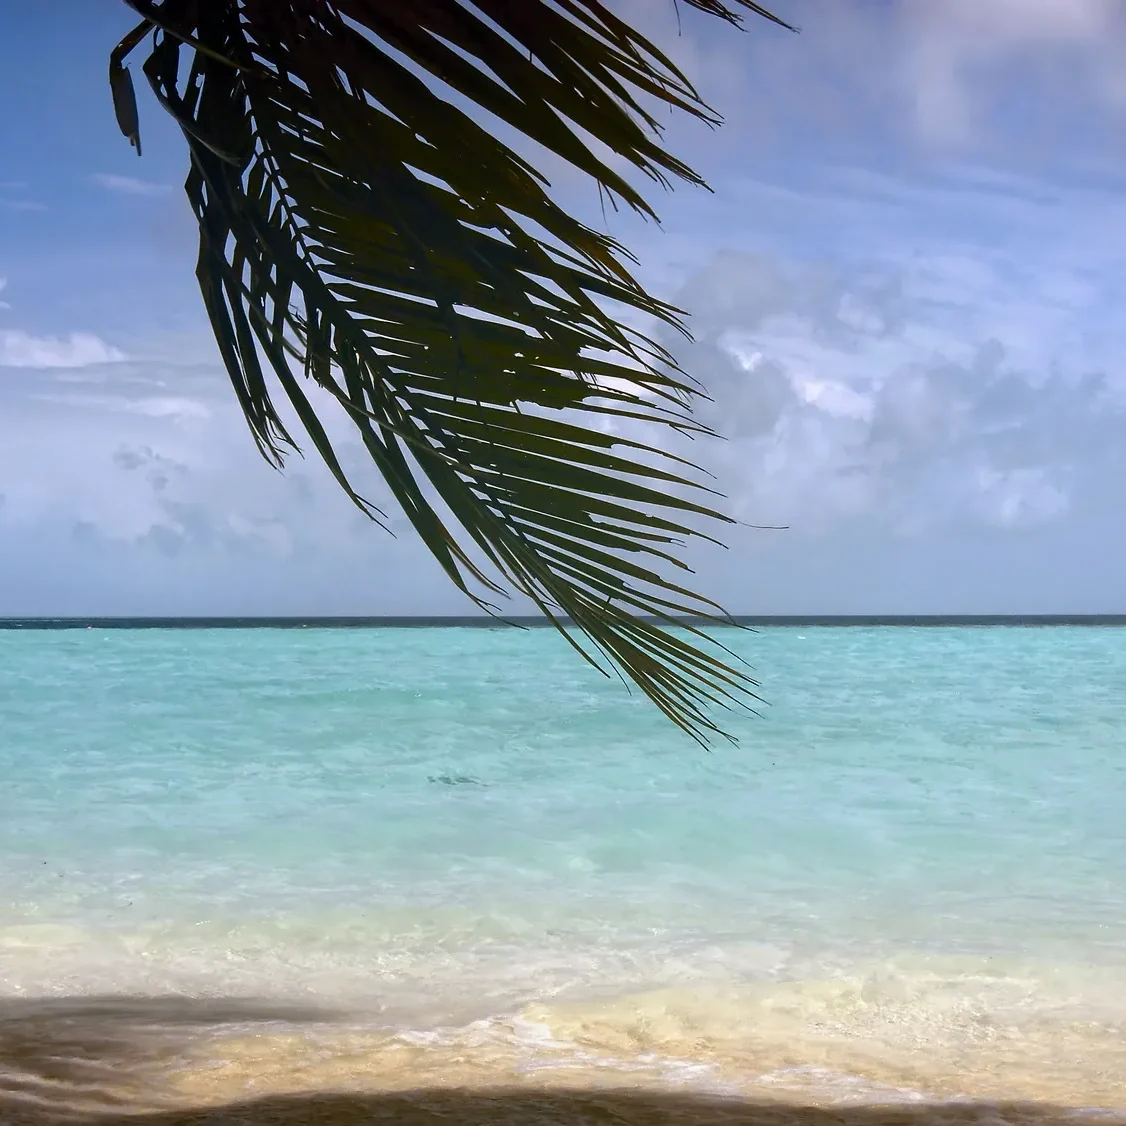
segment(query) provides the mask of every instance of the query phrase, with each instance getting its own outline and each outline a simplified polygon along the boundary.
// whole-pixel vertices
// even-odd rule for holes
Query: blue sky
[[[1123,448],[1126,437],[1123,295],[1126,261],[1126,11],[1118,0],[778,0],[777,9],[803,26],[797,38],[753,21],[744,36],[687,13],[679,35],[672,0],[619,0],[616,7],[661,42],[729,120],[719,133],[681,122],[669,131],[673,146],[706,174],[716,194],[684,188],[658,201],[662,228],[611,216],[609,227],[641,256],[643,278],[691,312],[696,343],[678,353],[716,398],[705,414],[729,439],[699,453],[721,478],[730,511],[749,523],[786,523],[787,532],[733,531],[728,550],[696,553],[701,584],[738,613],[1126,612]],[[0,540],[0,614],[455,613],[467,609],[407,533],[391,539],[349,507],[316,464],[295,459],[281,476],[258,459],[215,357],[194,284],[194,233],[182,192],[184,149],[149,97],[142,98],[143,159],[116,132],[105,76],[107,52],[132,21],[119,0],[55,0],[0,8]],[[553,168],[560,199],[600,222],[593,190]]]

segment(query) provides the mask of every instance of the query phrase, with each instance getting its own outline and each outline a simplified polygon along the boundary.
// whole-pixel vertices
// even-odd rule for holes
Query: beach
[[[845,626],[726,631],[723,638],[754,666],[768,706],[728,720],[740,744],[701,751],[635,693],[587,668],[547,629],[98,629],[0,631],[0,774],[5,779],[0,839],[0,1117],[145,1112],[135,1121],[405,1121],[767,1121],[844,1122],[1116,1120],[1126,1113],[1126,776],[1121,735],[1126,718],[1126,631],[1113,628],[925,628]]]

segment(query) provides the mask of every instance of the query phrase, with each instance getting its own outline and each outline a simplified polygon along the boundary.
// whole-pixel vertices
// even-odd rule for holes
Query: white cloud
[[[876,165],[972,153],[994,167],[1112,165],[1122,174],[1121,130],[1126,109],[1126,79],[1121,61],[1126,50],[1126,7],[1118,0],[892,0],[876,3],[775,0],[773,9],[802,28],[800,37],[748,16],[745,35],[693,12],[678,21],[673,3],[619,0],[616,6],[675,60],[729,123],[719,139],[690,127],[673,126],[676,151],[707,172],[719,148],[726,148],[729,158],[750,163],[759,171],[780,155],[797,166],[841,158]]]
[[[76,371],[15,369],[0,384],[0,538],[5,544],[5,582],[0,594],[0,614],[275,613],[315,614],[466,612],[470,606],[441,576],[412,533],[392,537],[354,509],[315,457],[291,456],[283,474],[273,470],[257,453],[226,376],[215,363],[203,366],[164,359],[115,363]],[[314,394],[346,468],[365,495],[393,510],[346,420]],[[148,394],[144,389],[167,388],[167,395]]]
[[[224,534],[230,543],[249,538],[263,544],[289,542],[274,526],[291,527],[295,540],[307,545],[321,538],[347,539],[354,527],[370,528],[315,460],[291,456],[285,474],[278,474],[258,454],[225,375],[214,363],[203,369],[167,361],[127,361],[101,365],[94,381],[84,378],[92,369],[14,370],[10,379],[0,382],[0,419],[8,424],[0,455],[0,490],[9,495],[8,518],[35,525],[45,519],[67,523],[80,519],[105,542],[138,544],[151,533],[167,547],[173,533],[184,549],[211,549]],[[342,461],[363,479],[364,461],[339,410],[326,415],[328,430],[342,443]],[[181,388],[181,394],[151,394],[153,388]]]
[[[80,392],[56,390],[33,394],[30,398],[42,402],[56,403],[70,407],[80,407],[136,414],[152,418],[183,419],[206,419],[212,416],[212,408],[206,403],[199,400],[182,396],[151,395],[134,397],[117,394],[93,394]]]
[[[51,368],[75,368],[124,360],[125,356],[120,350],[90,333],[73,333],[66,337],[39,337],[22,330],[1,330],[0,335],[0,367]]]
[[[845,384],[837,381],[804,377],[795,373],[792,377],[796,389],[806,403],[830,415],[870,421],[875,410],[872,396],[864,394]]]
[[[170,396],[155,396],[130,401],[125,408],[135,413],[155,418],[182,418],[205,419],[211,417],[212,411],[206,404],[190,398]]]
[[[903,83],[913,97],[916,119],[925,136],[941,142],[965,140],[972,133],[996,91],[989,89],[1008,66],[1018,59],[1028,75],[1042,62],[1053,61],[1075,84],[1071,94],[1088,92],[1112,109],[1121,108],[1121,84],[1116,80],[1123,42],[1122,6],[1115,0],[992,0],[986,5],[977,0],[910,0],[900,6],[904,50],[900,53]]]
[[[6,278],[0,277],[0,294],[6,289],[8,283]],[[10,304],[0,299],[0,310],[5,310],[10,309]]]
[[[860,524],[898,534],[977,526],[1010,531],[1059,520],[1101,480],[1126,440],[1126,403],[1111,380],[1090,374],[1080,351],[1027,323],[1042,319],[1043,309],[1026,290],[1024,318],[1009,318],[1017,343],[1011,354],[1004,344],[1005,317],[995,318],[1001,339],[989,333],[989,322],[957,317],[951,291],[938,298],[915,290],[908,275],[890,287],[866,284],[865,273],[726,251],[691,278],[675,302],[693,311],[694,345],[678,348],[678,359],[707,387],[715,402],[701,405],[702,418],[730,440],[721,447],[700,452],[732,498],[732,514],[751,523],[787,523],[798,535]],[[960,300],[971,307],[995,280],[988,271],[978,277],[955,261],[950,269],[966,283]]]
[[[107,190],[123,194],[139,196],[158,196],[167,193],[170,189],[169,185],[158,183],[135,177],[108,173],[97,173],[92,176],[92,180]]]

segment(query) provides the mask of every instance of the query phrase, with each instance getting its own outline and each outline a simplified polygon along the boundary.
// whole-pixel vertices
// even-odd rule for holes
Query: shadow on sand
[[[390,1123],[408,1126],[683,1126],[1000,1126],[1045,1126],[1078,1121],[1076,1109],[1039,1104],[913,1103],[884,1106],[843,1106],[825,1109],[780,1102],[623,1090],[451,1090],[439,1088],[380,1094],[323,1094],[272,1096],[228,1105],[157,1111],[140,1110],[163,1063],[202,1031],[232,1026],[315,1023],[333,1019],[326,1011],[250,1003],[197,1001],[177,998],[0,1000],[0,1123],[4,1126],[256,1126],[355,1126]],[[1124,1115],[1085,1113],[1083,1123],[1126,1123]]]

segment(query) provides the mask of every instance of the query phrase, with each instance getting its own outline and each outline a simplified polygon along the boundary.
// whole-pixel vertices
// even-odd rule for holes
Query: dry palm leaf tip
[[[620,432],[710,434],[691,414],[701,389],[655,339],[630,323],[684,327],[680,310],[650,295],[630,273],[631,254],[614,239],[581,223],[550,198],[547,178],[497,134],[534,145],[594,180],[604,198],[655,219],[645,196],[599,154],[608,151],[658,185],[704,182],[662,146],[659,103],[716,125],[720,121],[666,54],[596,0],[125,0],[142,20],[118,45],[109,61],[113,100],[122,131],[140,151],[138,116],[126,55],[147,42],[143,71],[159,102],[181,127],[191,155],[186,191],[199,225],[198,282],[225,366],[260,451],[277,466],[297,442],[274,402],[280,389],[304,435],[354,503],[378,522],[385,515],[354,488],[308,394],[311,383],[339,402],[398,505],[449,578],[483,609],[512,588],[529,598],[588,660],[629,676],[673,722],[703,742],[723,733],[709,714],[713,705],[754,704],[756,682],[702,627],[727,620],[719,605],[668,578],[670,570],[687,571],[682,549],[701,523],[723,522],[700,469],[662,448]],[[681,4],[737,25],[744,10],[781,22],[754,3],[680,0]]]

